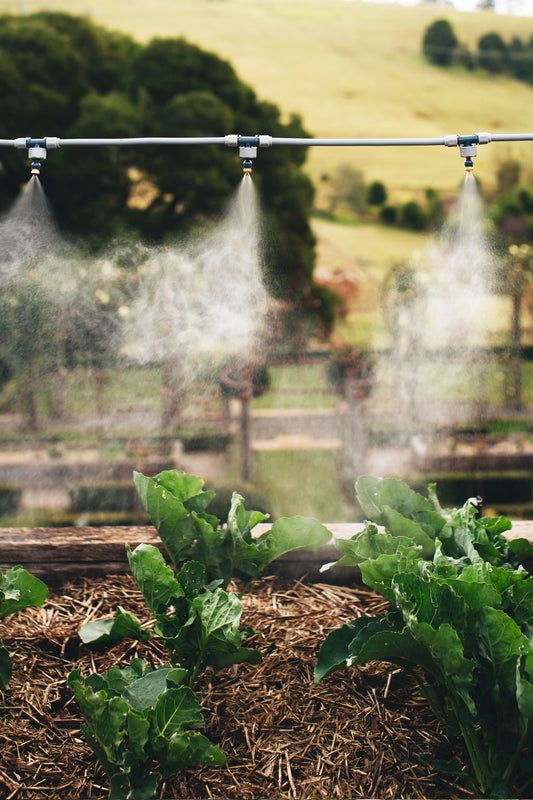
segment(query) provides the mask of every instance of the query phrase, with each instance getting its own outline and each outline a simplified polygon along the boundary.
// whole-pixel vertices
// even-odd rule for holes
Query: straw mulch
[[[257,632],[252,643],[264,653],[260,666],[241,665],[213,677],[204,701],[207,736],[222,747],[228,758],[228,766],[191,769],[168,780],[161,791],[164,798],[233,798],[240,800],[267,798],[469,798],[465,780],[458,783],[441,775],[420,760],[420,756],[464,759],[461,749],[453,753],[429,708],[417,693],[415,679],[395,666],[374,663],[340,672],[314,686],[313,670],[319,645],[329,630],[358,615],[383,609],[383,599],[361,586],[345,587],[291,583],[270,577],[258,585],[244,600],[243,625],[252,625]],[[149,615],[132,579],[121,575],[99,579],[78,579],[54,589],[42,609],[30,609],[6,619],[0,626],[0,636],[14,658],[14,674],[9,688],[0,693],[0,797],[9,800],[107,797],[107,780],[81,735],[81,717],[66,682],[69,671],[80,664],[83,673],[106,670],[116,662],[123,666],[136,654],[155,666],[164,661],[165,654],[158,644],[121,643],[111,648],[90,649],[80,643],[76,630],[87,620],[113,612],[118,604],[149,620]]]

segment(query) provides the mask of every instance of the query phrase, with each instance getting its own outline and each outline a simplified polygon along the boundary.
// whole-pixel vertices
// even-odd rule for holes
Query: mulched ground
[[[215,676],[204,701],[207,735],[225,751],[229,764],[224,767],[191,769],[165,782],[162,798],[216,798],[246,800],[265,798],[459,798],[473,796],[465,785],[441,775],[419,760],[420,755],[435,758],[454,756],[464,762],[462,749],[452,752],[429,707],[418,695],[414,678],[394,666],[374,663],[338,673],[314,686],[313,670],[319,645],[330,630],[353,617],[383,609],[383,598],[360,586],[344,587],[288,582],[272,577],[259,583],[244,600],[243,625],[251,625],[258,631],[253,644],[264,653],[260,666],[242,665]],[[123,667],[136,654],[155,666],[164,661],[165,652],[154,644],[121,643],[111,648],[90,649],[80,643],[76,632],[83,622],[113,612],[118,604],[149,620],[146,608],[131,577],[111,576],[66,582],[51,593],[43,609],[29,609],[0,623],[0,637],[14,658],[14,674],[9,688],[0,693],[0,799],[107,798],[107,783],[80,731],[82,719],[65,680],[70,670],[79,665],[83,672],[104,671],[117,662]]]

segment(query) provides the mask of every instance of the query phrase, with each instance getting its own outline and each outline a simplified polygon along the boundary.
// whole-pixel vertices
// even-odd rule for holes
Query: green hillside
[[[460,40],[473,49],[480,35],[496,29],[507,41],[515,34],[526,40],[533,34],[533,18],[516,18],[485,13],[464,13],[425,6],[408,7],[339,0],[128,0],[57,0],[53,3],[37,0],[0,0],[0,11],[18,12],[22,4],[31,11],[43,8],[89,14],[97,22],[126,31],[143,41],[153,36],[184,36],[231,61],[242,79],[253,85],[260,97],[277,103],[285,112],[301,114],[310,133],[320,137],[438,137],[452,133],[533,131],[533,88],[503,77],[437,68],[424,63],[419,50],[424,31],[433,20],[446,15]],[[362,169],[368,180],[380,179],[401,196],[428,186],[454,191],[462,177],[461,163],[456,148],[314,148],[309,155],[309,171],[316,180],[346,161]],[[481,147],[476,166],[480,177],[489,182],[496,163],[510,152],[506,143]],[[517,145],[514,150],[533,164],[532,144]],[[36,132],[32,135],[61,135],[62,131]],[[266,169],[269,153],[261,153],[261,161]]]

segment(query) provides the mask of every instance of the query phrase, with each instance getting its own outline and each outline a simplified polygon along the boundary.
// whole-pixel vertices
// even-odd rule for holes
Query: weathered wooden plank
[[[34,574],[49,580],[63,579],[80,575],[110,574],[129,571],[125,547],[126,542],[133,548],[143,542],[155,545],[163,550],[163,546],[153,526],[118,526],[101,528],[83,527],[55,528],[10,528],[0,529],[0,568],[4,570],[19,563]],[[332,543],[312,551],[296,551],[285,554],[272,564],[269,571],[295,578],[307,576],[311,579],[316,579],[323,564],[337,560],[338,552]],[[333,538],[349,538],[362,529],[362,523],[334,523],[325,525],[331,531]],[[523,537],[533,541],[533,521],[514,521],[510,537]],[[357,575],[355,570],[337,570],[323,577],[334,581],[351,580]],[[258,535],[270,528],[268,524],[257,525],[255,531]]]

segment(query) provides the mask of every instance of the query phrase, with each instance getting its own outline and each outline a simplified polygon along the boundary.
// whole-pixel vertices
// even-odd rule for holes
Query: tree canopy
[[[284,120],[276,104],[259,100],[252,88],[240,80],[231,64],[181,38],[156,38],[143,46],[122,33],[108,31],[87,19],[63,13],[41,12],[22,16],[0,15],[0,138],[57,136],[61,138],[153,136],[223,136],[229,133],[308,137],[299,116]],[[82,238],[96,249],[119,234],[135,235],[149,242],[160,242],[183,234],[219,215],[240,180],[240,166],[235,148],[193,145],[185,147],[67,147],[50,152],[42,174],[43,185],[63,234]],[[269,225],[270,248],[265,266],[270,291],[276,296],[288,297],[329,319],[328,298],[313,282],[314,240],[309,223],[314,188],[301,168],[306,156],[306,147],[287,147],[261,152],[254,177]],[[0,147],[0,211],[8,209],[29,177],[27,152]]]

